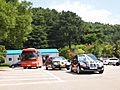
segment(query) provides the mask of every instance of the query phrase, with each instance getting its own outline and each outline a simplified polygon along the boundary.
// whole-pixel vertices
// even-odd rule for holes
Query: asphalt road
[[[82,74],[71,73],[71,72],[64,69],[60,70],[45,70],[45,68],[44,67],[39,69],[28,69],[16,68],[12,69],[0,70],[0,90],[120,90],[120,66],[105,66],[105,70],[103,74],[84,73]]]

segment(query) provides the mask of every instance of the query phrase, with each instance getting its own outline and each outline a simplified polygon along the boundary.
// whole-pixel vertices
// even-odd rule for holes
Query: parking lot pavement
[[[47,83],[52,83],[63,82],[63,80],[62,80],[56,76],[51,73],[46,71],[42,69],[27,69],[17,68],[13,68],[15,69],[11,69],[5,70],[1,72],[0,73],[0,86],[4,86],[17,85],[27,85],[32,84]]]
[[[69,71],[64,69],[60,70],[45,70],[45,68],[35,69],[24,69],[18,68],[12,69],[5,71],[0,72],[0,90],[120,90],[120,77],[119,79],[120,73],[120,66],[105,66],[105,70],[103,74],[86,73],[80,74],[72,73]]]

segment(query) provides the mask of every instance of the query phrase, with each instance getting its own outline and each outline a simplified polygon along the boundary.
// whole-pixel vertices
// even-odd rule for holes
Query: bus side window
[[[12,61],[12,58],[9,58],[9,61]]]

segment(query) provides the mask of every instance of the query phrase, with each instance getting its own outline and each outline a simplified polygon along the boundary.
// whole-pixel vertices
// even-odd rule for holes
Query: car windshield
[[[36,59],[37,53],[33,52],[22,52],[21,57],[22,59],[29,60],[35,60]]]
[[[108,59],[111,60],[119,60],[115,58],[111,58],[113,59]]]
[[[86,57],[83,55],[78,55],[78,61],[86,61]]]
[[[92,54],[88,54],[89,57],[93,60],[99,60]]]
[[[65,60],[65,58],[63,57],[55,57],[52,59],[57,60]]]

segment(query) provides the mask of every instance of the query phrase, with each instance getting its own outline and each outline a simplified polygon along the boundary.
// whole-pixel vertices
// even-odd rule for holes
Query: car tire
[[[65,66],[68,71],[70,69],[70,65],[67,65]]]
[[[23,68],[26,69],[26,67]]]
[[[72,67],[71,65],[70,68],[70,72],[73,72]]]
[[[71,68],[68,66],[65,68],[68,70]]]
[[[112,65],[115,66],[115,64]]]
[[[80,66],[78,66],[76,71],[78,75],[79,74],[80,74],[81,71]]]
[[[104,70],[102,70],[98,72],[100,73],[98,74],[102,74],[104,71]]]
[[[52,69],[55,70],[55,66],[53,65],[52,64]]]
[[[61,67],[59,67],[59,70],[61,70]]]
[[[109,61],[108,65],[111,65]]]
[[[11,68],[15,68],[14,64],[13,66],[12,64]]]
[[[46,70],[48,70],[48,67],[46,65]]]
[[[39,68],[42,68],[42,66],[39,66]]]
[[[116,66],[119,66],[120,65],[117,61]]]

